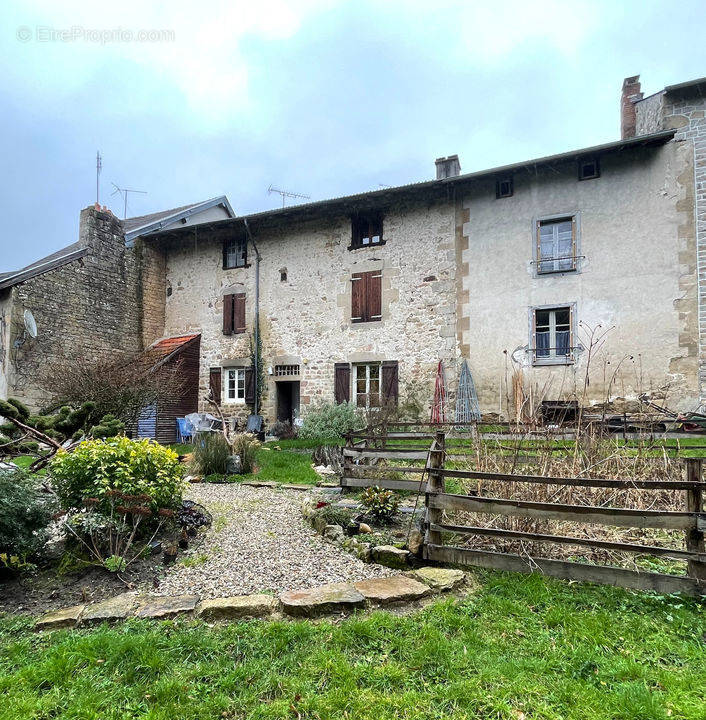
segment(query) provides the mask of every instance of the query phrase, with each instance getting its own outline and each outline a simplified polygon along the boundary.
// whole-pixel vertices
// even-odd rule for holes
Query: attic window
[[[600,177],[600,171],[598,158],[588,158],[580,160],[578,166],[578,180],[583,180],[594,179]]]
[[[512,177],[507,177],[509,178],[499,179],[496,183],[496,199],[511,197],[513,194],[514,189],[513,186],[513,181]]]
[[[223,269],[230,269],[240,267],[245,267],[247,264],[247,243],[245,238],[232,237],[224,239],[223,244]]]
[[[383,220],[381,215],[376,213],[362,213],[352,216],[352,239],[349,249],[359,248],[384,244],[383,235]]]

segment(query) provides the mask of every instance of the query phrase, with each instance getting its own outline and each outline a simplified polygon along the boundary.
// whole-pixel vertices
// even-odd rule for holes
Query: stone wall
[[[260,269],[260,308],[264,366],[300,364],[300,396],[302,415],[314,402],[334,400],[334,362],[399,361],[401,397],[412,380],[421,382],[429,404],[432,398],[436,363],[445,360],[448,385],[453,390],[458,356],[455,311],[455,248],[453,203],[411,204],[392,207],[384,216],[384,245],[349,251],[352,221],[346,216],[324,218],[315,222],[253,232],[262,258]],[[167,254],[167,293],[165,335],[191,331],[201,332],[201,406],[208,389],[209,368],[249,365],[249,335],[253,327],[255,280],[254,256],[249,247],[250,267],[222,270],[221,243],[200,230],[198,235],[171,245]],[[351,273],[381,269],[383,278],[383,319],[378,322],[351,324]],[[228,292],[245,292],[247,333],[228,336],[222,334],[222,296]],[[275,379],[269,375],[263,413],[272,421],[275,415]],[[228,416],[242,416],[249,412],[244,405],[223,403]],[[286,282],[281,280],[281,272],[286,270]]]
[[[10,292],[10,355],[8,367],[6,394],[25,400],[34,410],[45,406],[51,395],[51,388],[46,387],[42,377],[49,364],[69,362],[76,356],[83,359],[114,358],[131,355],[143,349],[143,336],[162,332],[163,321],[158,304],[147,302],[143,313],[142,290],[144,282],[157,294],[159,289],[159,260],[154,251],[148,253],[144,264],[139,250],[126,249],[120,221],[111,213],[89,207],[81,212],[79,243],[88,250],[82,258],[15,286]],[[36,340],[28,340],[17,350],[12,349],[12,341],[22,333],[24,309],[30,309],[36,320],[39,333]]]
[[[595,402],[635,399],[640,392],[651,391],[668,398],[668,404],[691,409],[698,398],[696,328],[697,307],[694,257],[692,152],[684,143],[672,142],[660,147],[629,150],[602,157],[600,178],[578,182],[575,163],[529,173],[515,173],[513,197],[496,200],[493,179],[477,181],[464,202],[462,263],[464,268],[463,295],[460,309],[463,343],[484,412],[512,409],[512,370],[522,368],[527,393],[532,390],[533,402],[582,394],[586,373],[590,331],[607,332],[598,353],[592,358],[588,399]],[[533,367],[530,349],[530,308],[549,305],[574,305],[575,344],[583,345],[572,365]],[[539,218],[564,214],[577,216],[579,272],[537,276],[534,263],[535,223]]]

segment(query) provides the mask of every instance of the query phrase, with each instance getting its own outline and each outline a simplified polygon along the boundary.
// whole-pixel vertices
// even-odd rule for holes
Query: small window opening
[[[355,364],[354,388],[355,402],[357,407],[362,408],[380,407],[381,403],[381,367],[380,363]]]
[[[496,199],[511,197],[513,194],[513,180],[510,176],[510,178],[501,179],[496,182]]]
[[[383,227],[382,216],[378,214],[359,214],[352,217],[352,237],[350,249],[384,244],[383,237]]]
[[[573,345],[571,307],[558,307],[534,310],[534,362],[565,362],[572,359]]]
[[[284,268],[280,270],[280,281],[283,282],[287,282],[287,270],[288,269]]]
[[[230,269],[240,267],[245,267],[247,263],[247,242],[245,238],[227,238],[223,244],[223,269]]]
[[[588,158],[579,161],[578,176],[578,180],[585,180],[597,178],[600,176],[600,172],[599,163],[597,158]]]

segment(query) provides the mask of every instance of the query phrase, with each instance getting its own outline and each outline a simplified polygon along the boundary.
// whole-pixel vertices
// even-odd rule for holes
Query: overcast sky
[[[269,184],[320,199],[434,177],[434,158],[458,152],[465,172],[616,140],[619,136],[619,95],[623,77],[640,73],[646,95],[668,85],[706,75],[706,2],[593,2],[506,0],[502,2],[404,2],[250,1],[90,2],[5,0],[0,7],[0,145],[3,160],[0,271],[15,269],[76,240],[79,211],[95,201],[95,153],[99,148],[103,161],[99,198],[122,217],[122,200],[112,195],[112,183],[149,192],[131,197],[128,215],[137,215],[226,194],[238,215],[279,206],[279,196],[267,194]],[[126,37],[142,30],[155,31],[159,39],[140,43]]]

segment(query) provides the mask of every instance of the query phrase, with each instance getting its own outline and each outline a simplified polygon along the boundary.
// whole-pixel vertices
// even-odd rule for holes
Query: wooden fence
[[[341,486],[355,488],[375,485],[390,489],[425,493],[425,537],[422,551],[424,560],[528,573],[537,572],[563,579],[587,581],[667,593],[706,594],[706,515],[704,504],[706,485],[702,478],[703,459],[686,459],[686,479],[678,481],[662,480],[623,480],[599,478],[566,478],[447,469],[446,436],[443,431],[424,434],[415,431],[413,439],[410,432],[394,431],[383,436],[360,434],[349,436],[344,452],[344,468]],[[684,491],[684,511],[651,510],[558,503],[445,493],[447,478],[487,480],[596,488]],[[678,576],[548,558],[532,557],[469,547],[443,544],[443,533],[470,536],[491,536],[512,540],[525,540],[556,545],[572,545],[687,561],[687,576]],[[653,528],[685,531],[685,549],[496,528],[450,524],[445,514],[452,511],[631,528]],[[403,439],[414,443],[399,445],[394,442]],[[426,448],[420,443],[431,438]]]

